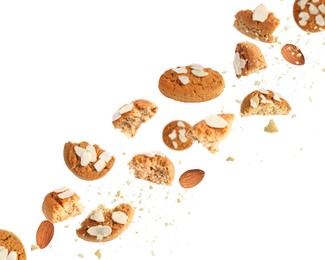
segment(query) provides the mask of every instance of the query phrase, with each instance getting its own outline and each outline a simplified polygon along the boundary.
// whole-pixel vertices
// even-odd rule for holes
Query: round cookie
[[[99,179],[103,177],[110,171],[113,166],[115,161],[115,157],[111,155],[107,152],[101,149],[97,144],[89,145],[88,142],[82,141],[84,142],[78,143],[67,142],[64,147],[64,159],[67,166],[75,175],[81,179],[86,180],[95,180]]]
[[[27,259],[26,252],[24,247],[21,241],[16,235],[9,231],[0,229],[0,259],[8,259],[8,257],[13,257],[9,259],[25,260]]]
[[[162,137],[163,141],[166,145],[168,147],[171,149],[179,151],[187,149],[193,144],[192,140],[186,137],[186,132],[191,128],[190,124],[182,120],[174,120],[176,121],[172,121],[165,126],[162,133]]]
[[[295,0],[293,7],[293,13],[294,19],[297,25],[303,30],[307,32],[320,32],[324,30],[325,28],[325,0]]]
[[[209,68],[205,68],[198,64],[190,64],[192,65],[181,67],[173,68],[166,71],[162,74],[159,80],[159,89],[162,94],[167,97],[173,99],[177,101],[186,102],[202,102],[206,101],[211,100],[217,97],[223,92],[225,85],[223,77],[220,73]]]

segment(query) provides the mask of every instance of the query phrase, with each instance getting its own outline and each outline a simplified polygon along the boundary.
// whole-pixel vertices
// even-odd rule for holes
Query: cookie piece
[[[227,137],[231,129],[232,123],[235,116],[234,114],[212,114],[207,117],[194,125],[187,133],[187,136],[194,141],[198,141],[200,143],[212,153],[216,153],[220,150],[218,149],[219,143]]]
[[[164,155],[160,153],[156,152],[150,152],[152,153],[141,154],[135,155],[131,160],[128,165],[129,165],[130,170],[134,171],[134,174],[136,178],[152,182],[158,184],[171,185],[174,179],[175,171],[174,165],[171,160],[170,160]]]
[[[0,259],[15,260],[26,260],[27,258],[25,249],[23,244],[19,238],[13,233],[9,231],[0,229]]]
[[[209,68],[205,68],[201,65],[197,64],[192,64],[185,67],[179,67],[170,69],[164,72],[161,76],[159,80],[159,89],[162,94],[167,97],[173,99],[177,101],[186,102],[202,102],[206,101],[211,100],[217,97],[223,92],[225,85],[224,79],[220,73]]]
[[[163,142],[165,143],[167,147],[174,150],[179,151],[187,149],[193,144],[192,140],[186,137],[186,133],[191,127],[191,125],[185,121],[181,120],[174,120],[176,121],[172,121],[165,126],[162,133]]]
[[[123,203],[117,206],[111,210],[107,208],[103,205],[99,205],[97,209],[92,211],[85,220],[81,223],[81,227],[75,231],[78,237],[86,241],[93,242],[106,242],[114,239],[120,235],[125,231],[131,222],[134,215],[134,210],[131,205]]]
[[[123,106],[117,111],[113,115],[112,120],[113,126],[114,124],[115,129],[120,129],[122,133],[124,133],[128,138],[134,137],[141,125],[147,121],[155,115],[158,109],[157,105],[147,100],[140,99],[132,102]]]
[[[256,90],[247,95],[242,102],[240,110],[242,116],[259,115],[288,115],[291,110],[289,103],[278,93],[270,90],[260,89],[261,90]]]
[[[235,20],[233,25],[238,31],[247,36],[253,39],[268,43],[271,43],[275,41],[273,34],[281,21],[275,16],[273,12],[268,11],[265,5],[261,4],[261,5],[257,6],[254,11],[250,10],[242,10],[236,13]]]
[[[82,213],[84,206],[79,202],[80,198],[78,194],[66,187],[62,187],[51,192],[46,195],[42,204],[42,210],[44,215],[50,222],[55,223],[74,217]]]
[[[293,13],[294,19],[297,25],[303,30],[307,32],[312,32],[312,33],[324,31],[325,27],[325,0],[295,0],[293,7]]]
[[[97,144],[91,145],[87,142],[83,141],[84,142],[78,143],[67,142],[64,146],[64,159],[65,163],[70,170],[72,172],[81,179],[90,181],[99,179],[103,177],[110,171],[113,166],[115,161],[115,157],[108,152],[100,148]]]
[[[233,62],[233,66],[235,70],[236,76],[238,79],[242,76],[247,76],[258,71],[266,68],[267,67],[265,59],[263,54],[257,45],[254,44],[249,42],[241,42],[236,45],[234,61]]]

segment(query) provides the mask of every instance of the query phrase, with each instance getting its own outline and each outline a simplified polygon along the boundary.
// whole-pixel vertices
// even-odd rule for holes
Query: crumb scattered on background
[[[264,131],[270,133],[274,133],[279,131],[276,125],[274,120],[272,119],[271,118],[267,126],[264,127]]]

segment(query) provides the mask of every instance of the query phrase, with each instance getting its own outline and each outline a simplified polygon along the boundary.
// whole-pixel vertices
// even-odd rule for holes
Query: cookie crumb
[[[95,256],[97,256],[98,259],[101,259],[102,255],[100,249],[99,249],[97,250],[96,250],[95,254],[94,252]]]
[[[31,251],[33,251],[39,249],[39,246],[38,246],[34,244],[32,244],[31,247]]]
[[[84,258],[84,255],[82,253],[78,253],[78,255],[77,256],[81,258]]]
[[[229,155],[226,159],[226,161],[234,161],[236,159],[234,157],[230,156]]]
[[[264,127],[264,131],[270,133],[274,133],[279,131],[276,125],[274,120],[272,119],[271,118],[267,126]]]

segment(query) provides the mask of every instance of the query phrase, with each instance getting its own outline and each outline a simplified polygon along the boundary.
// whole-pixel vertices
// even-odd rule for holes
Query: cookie
[[[275,42],[275,38],[274,38],[273,34],[281,21],[276,17],[274,13],[268,11],[265,5],[261,4],[254,9],[256,10],[242,10],[236,13],[235,20],[233,25],[238,31],[247,36],[253,39],[258,40],[262,42],[270,43]]]
[[[80,143],[75,143],[69,142],[65,143],[64,148],[64,159],[65,163],[70,170],[72,172],[81,179],[90,181],[99,179],[103,177],[110,171],[113,166],[115,161],[115,157],[108,152],[100,148],[97,144],[91,145],[87,142],[84,141]]]
[[[131,205],[123,203],[117,206],[111,210],[107,208],[103,205],[99,205],[97,209],[92,211],[85,220],[81,223],[81,227],[75,231],[78,237],[86,241],[93,242],[105,242],[110,241],[114,239],[123,233],[127,228],[131,222],[134,215],[134,210]]]
[[[247,76],[258,71],[267,68],[266,61],[263,54],[258,46],[252,43],[248,42],[241,42],[236,45],[234,61],[233,60],[233,65],[236,75],[237,78],[240,78],[242,76]]]
[[[113,114],[112,119],[112,123],[115,129],[120,129],[126,136],[130,138],[135,136],[137,132],[141,125],[147,121],[155,115],[158,109],[157,105],[152,102],[143,99],[139,99],[132,102],[123,106],[117,111]]]
[[[186,137],[186,132],[191,128],[190,124],[182,120],[174,120],[176,121],[172,121],[165,126],[162,133],[162,138],[167,147],[174,150],[179,151],[187,149],[193,144],[192,140]]]
[[[9,231],[0,229],[0,259],[3,260],[26,260],[27,258],[25,249],[23,244],[19,238],[13,233]]]
[[[223,92],[225,85],[224,79],[220,73],[209,68],[205,68],[198,64],[192,64],[185,67],[179,67],[170,69],[164,72],[161,76],[159,80],[159,89],[162,94],[167,97],[177,101],[186,102],[204,102],[213,99],[217,97]]]
[[[234,114],[212,114],[197,123],[187,132],[187,136],[194,141],[198,141],[200,143],[212,153],[217,153],[219,150],[218,145],[219,147],[220,142],[226,138],[231,130],[234,117]]]
[[[259,115],[288,115],[291,110],[289,103],[278,93],[270,90],[260,89],[261,90],[256,90],[247,95],[242,101],[240,111],[242,116]]]
[[[42,210],[44,215],[50,222],[55,223],[74,217],[82,213],[84,206],[79,202],[80,198],[79,195],[74,192],[66,187],[62,187],[51,192],[46,195],[42,204]]]
[[[136,178],[144,180],[158,184],[167,185],[171,185],[174,179],[175,174],[175,170],[174,165],[171,160],[170,160],[164,155],[158,152],[149,152],[151,153],[141,154],[135,155],[128,164],[131,171],[133,171]]]
[[[307,32],[312,32],[312,33],[324,31],[325,27],[325,0],[295,0],[293,7],[293,13],[294,19],[297,25],[303,30]]]

